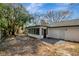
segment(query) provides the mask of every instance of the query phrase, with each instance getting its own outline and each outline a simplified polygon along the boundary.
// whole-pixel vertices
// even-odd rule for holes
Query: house
[[[41,38],[46,38],[47,32],[47,26],[39,25],[35,25],[37,26],[29,26],[28,29],[28,35],[36,38],[43,39]]]
[[[56,22],[55,22],[51,25],[46,25],[48,26],[41,25],[29,26],[28,29],[28,35],[33,37],[41,39],[44,38],[49,38],[47,37],[52,38],[56,38],[66,40],[75,41],[79,41],[79,20],[72,20],[68,21]]]

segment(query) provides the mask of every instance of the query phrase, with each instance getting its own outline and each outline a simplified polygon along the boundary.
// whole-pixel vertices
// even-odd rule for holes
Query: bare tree
[[[44,15],[42,14],[33,14],[33,18],[35,18],[30,22],[36,25],[38,25],[41,21],[42,20]]]
[[[50,11],[45,15],[45,19],[46,17],[49,21],[49,23],[56,22],[64,21],[65,20],[69,19],[72,13],[72,12],[68,10],[63,10],[65,11],[61,10],[59,11]]]
[[[30,22],[36,25],[40,24],[38,23],[46,25],[49,24],[47,23],[52,24],[54,22],[58,22],[62,21],[67,20],[71,17],[72,13],[70,10],[66,10],[54,11],[52,10],[50,11],[45,14],[33,14],[34,19]]]

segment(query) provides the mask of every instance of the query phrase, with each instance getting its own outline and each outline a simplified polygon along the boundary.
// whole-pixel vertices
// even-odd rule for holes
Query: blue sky
[[[72,15],[73,20],[75,18],[79,18],[79,4],[78,3],[74,4],[68,3],[24,3],[22,5],[27,9],[25,10],[29,11],[29,13],[34,14],[35,13],[39,13],[37,14],[42,13],[43,14],[51,10],[56,10],[54,11],[63,10],[69,10],[73,12]]]

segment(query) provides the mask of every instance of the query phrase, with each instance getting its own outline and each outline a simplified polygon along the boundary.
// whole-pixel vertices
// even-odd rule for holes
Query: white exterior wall
[[[41,39],[44,37],[41,35],[29,34],[28,33],[29,36]]]
[[[75,27],[71,28],[68,28],[66,32],[65,30],[65,40],[75,41],[79,41],[79,27]]]
[[[45,29],[47,28],[45,27],[39,27],[39,35],[33,34],[28,33],[29,36],[41,39],[43,38],[42,32],[42,28]]]
[[[48,33],[47,37],[58,38],[66,40],[75,41],[79,41],[79,27],[64,27],[62,28],[48,28]]]
[[[48,33],[47,37],[58,38],[63,39],[65,35],[64,32],[65,29],[61,28],[63,29],[59,28],[48,28]]]

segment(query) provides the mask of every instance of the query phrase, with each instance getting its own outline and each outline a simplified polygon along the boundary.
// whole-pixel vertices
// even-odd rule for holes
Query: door
[[[46,29],[44,29],[43,39],[44,38],[46,38]]]

